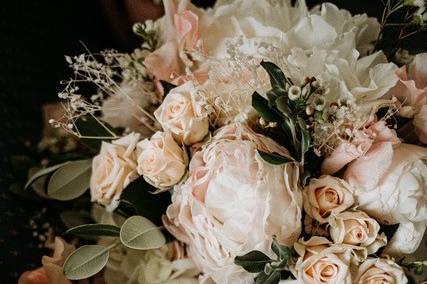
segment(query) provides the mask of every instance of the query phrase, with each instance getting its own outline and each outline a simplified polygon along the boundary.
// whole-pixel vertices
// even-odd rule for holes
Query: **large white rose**
[[[360,209],[366,212],[383,224],[401,224],[386,248],[385,252],[391,255],[408,254],[414,252],[419,245],[427,225],[427,148],[406,144],[402,144],[394,150],[393,155],[390,165],[378,183],[365,188],[363,180],[357,180],[357,184],[362,188],[355,188],[356,199]],[[364,173],[377,170],[364,163],[362,168],[358,166],[351,167],[345,172],[344,176],[352,183],[352,177],[357,177],[359,172]],[[373,183],[369,180],[365,180],[366,185]]]
[[[301,229],[301,217],[302,197],[298,182],[299,174],[298,168],[295,164],[271,165],[265,162],[257,153],[257,146],[268,152],[278,152],[283,155],[287,155],[287,151],[268,138],[254,133],[246,126],[234,124],[219,130],[218,135],[213,137],[212,141],[195,154],[190,163],[190,178],[183,184],[175,187],[172,199],[172,204],[168,209],[164,222],[169,231],[182,241],[188,244],[190,253],[196,263],[207,276],[212,278],[216,283],[252,283],[254,276],[233,263],[234,258],[254,250],[259,250],[272,256],[270,247],[272,236],[276,235],[279,242],[290,247],[298,239]]]
[[[124,188],[132,181],[138,177],[136,159],[136,146],[140,137],[140,135],[136,133],[132,133],[124,137],[117,140],[115,140],[111,143],[103,142],[101,148],[100,153],[94,157],[92,164],[92,173],[90,181],[90,186],[91,200],[97,202],[106,206],[107,210],[113,211],[118,205],[120,200],[120,196]]]
[[[198,95],[195,87],[191,81],[171,90],[160,106],[154,113],[155,116],[162,126],[164,130],[169,131],[181,142],[187,145],[190,145],[201,141],[207,134],[209,130],[209,124],[208,115],[202,97]]]

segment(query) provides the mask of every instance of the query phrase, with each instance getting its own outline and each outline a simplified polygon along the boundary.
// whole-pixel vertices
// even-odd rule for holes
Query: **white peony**
[[[298,168],[295,164],[271,165],[265,162],[257,153],[257,148],[269,152],[278,152],[282,155],[287,155],[287,151],[268,138],[253,132],[246,126],[239,124],[233,124],[219,130],[217,136],[192,157],[190,164],[190,178],[183,184],[175,187],[172,201],[164,220],[166,227],[180,240],[188,244],[190,254],[206,276],[221,284],[234,283],[252,283],[254,275],[247,272],[240,267],[234,264],[234,258],[254,250],[259,250],[272,256],[270,247],[272,236],[276,235],[279,242],[290,247],[298,239],[301,229],[301,217],[302,197],[298,182],[299,174]]]
[[[355,188],[355,197],[360,209],[366,212],[381,223],[386,224],[400,224],[398,229],[386,248],[385,253],[392,255],[409,254],[415,251],[418,247],[421,241],[427,226],[427,148],[406,144],[402,144],[394,150],[393,155],[387,170],[377,184],[373,184],[370,180],[361,180],[355,179],[362,174],[377,170],[364,163],[361,167],[351,167],[346,171],[344,175],[351,185],[355,180],[360,188]],[[371,186],[370,188],[363,187],[364,183]]]

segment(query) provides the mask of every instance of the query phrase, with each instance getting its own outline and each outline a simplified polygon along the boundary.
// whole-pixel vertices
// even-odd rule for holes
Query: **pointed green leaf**
[[[271,62],[265,61],[261,61],[261,65],[267,72],[270,78],[271,85],[273,90],[278,93],[279,97],[281,95],[285,95],[286,93],[286,83],[287,79],[283,72],[282,71],[278,66]]]
[[[255,279],[255,284],[278,284],[280,281],[281,276],[279,271],[274,271],[270,274],[266,274],[265,272],[260,273]]]
[[[276,239],[277,238],[273,238],[273,241],[271,245],[271,248],[276,255],[278,256],[280,261],[284,260],[288,260],[292,256],[292,252],[291,249],[285,246],[278,243]]]
[[[79,280],[88,278],[96,274],[102,270],[107,263],[109,255],[109,248],[103,246],[97,245],[87,245],[79,248],[70,255],[65,262],[63,268],[64,275],[70,280]]]
[[[66,231],[65,234],[70,234],[80,236],[120,236],[120,228],[116,226],[112,225],[104,224],[83,224],[85,225],[80,225],[72,228]]]
[[[235,257],[234,262],[235,264],[240,266],[247,271],[253,273],[259,272],[263,271],[266,264],[271,262],[272,261],[268,256],[261,252],[256,250],[254,250],[242,256],[239,256]]]
[[[286,164],[284,163],[294,162],[293,158],[282,156],[276,153],[269,153],[258,150],[258,153],[263,160],[270,164],[277,165]]]
[[[50,179],[48,185],[48,196],[54,199],[65,201],[74,199],[82,195],[89,188],[89,184],[91,172],[92,159],[76,161],[70,162],[56,170]]]
[[[276,111],[269,106],[269,102],[259,94],[255,91],[252,96],[252,105],[260,116],[265,120],[268,122],[277,122],[281,120],[280,115],[277,114]]]
[[[146,250],[159,248],[163,246],[166,242],[165,238],[159,228],[155,225],[149,220],[141,216],[132,216],[125,221],[122,226],[120,232],[120,239],[123,244],[128,247],[133,249]]]
[[[115,138],[115,129],[92,114],[87,114],[89,115],[81,116],[74,122],[78,131],[81,136],[85,136],[87,138],[81,138],[80,141],[91,148],[96,150],[100,148],[102,141],[109,141]]]
[[[25,189],[27,189],[29,187],[38,179],[53,172],[63,166],[69,163],[70,162],[66,162],[42,169],[38,171],[30,177],[26,184],[25,185]]]
[[[290,108],[287,103],[288,99],[286,97],[282,96],[280,97],[278,97],[275,102],[277,106],[277,109],[285,116],[290,119],[292,118],[292,112]]]

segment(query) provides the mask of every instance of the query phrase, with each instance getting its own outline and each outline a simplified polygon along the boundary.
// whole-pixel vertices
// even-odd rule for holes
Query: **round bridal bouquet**
[[[26,186],[45,198],[90,204],[89,221],[75,220],[62,237],[56,237],[53,257],[43,257],[43,267],[21,275],[20,283],[63,283],[95,277],[109,284],[196,283],[238,284],[259,283],[408,283],[427,266],[425,235],[427,224],[427,127],[427,53],[413,55],[401,50],[386,54],[380,49],[385,27],[394,26],[401,30],[398,41],[426,28],[427,15],[424,1],[404,0],[388,1],[381,21],[363,14],[354,15],[328,2],[309,10],[303,0],[293,5],[288,1],[223,0],[206,10],[195,7],[187,0],[164,0],[165,15],[160,20],[134,24],[134,32],[142,38],[141,46],[129,54],[110,50],[65,58],[76,76],[63,82],[66,86],[60,94],[62,108],[48,120],[54,129],[40,144],[56,158],[45,161],[39,171],[32,171]],[[80,92],[80,84],[93,83],[97,90],[89,96]],[[389,23],[388,18],[406,14],[402,23]]]

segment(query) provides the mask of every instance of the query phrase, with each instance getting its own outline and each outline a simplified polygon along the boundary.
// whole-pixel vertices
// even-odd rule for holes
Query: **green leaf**
[[[286,93],[286,83],[287,79],[283,72],[282,71],[278,66],[271,62],[265,61],[261,61],[261,65],[267,72],[270,78],[271,85],[273,90],[281,95],[285,95]]]
[[[74,161],[67,164],[61,167],[56,171],[54,173],[50,179],[48,185],[48,196],[54,199],[61,200],[61,201],[70,200],[74,199],[82,195],[89,187],[89,183],[91,174],[91,170],[92,160],[88,159],[89,160]]]
[[[242,256],[239,256],[235,257],[234,262],[235,264],[240,266],[247,271],[253,273],[259,272],[263,271],[266,264],[271,262],[272,261],[268,256],[261,252],[256,250],[254,250]]]
[[[258,284],[276,284],[280,282],[280,280],[281,276],[279,271],[274,271],[270,274],[266,274],[265,272],[261,272],[255,279],[255,283]]]
[[[177,87],[177,86],[173,84],[163,80],[160,80],[161,85],[163,89],[164,98],[165,97],[166,97],[168,93],[169,95],[170,90],[171,90]]]
[[[166,242],[165,238],[159,228],[149,220],[141,216],[132,216],[125,221],[122,226],[120,232],[120,239],[123,244],[128,247],[133,249],[146,250],[159,248],[163,246]]]
[[[277,106],[277,109],[285,116],[290,119],[293,117],[292,112],[287,103],[287,98],[283,96],[279,97],[278,97],[275,102]]]
[[[90,115],[81,116],[75,121],[75,125],[78,131],[81,136],[92,137],[90,138],[81,138],[80,140],[82,143],[95,150],[99,149],[101,145],[102,141],[109,141],[115,138],[115,132],[114,128],[110,126],[106,123],[101,121],[93,115],[89,114]]]
[[[65,262],[63,268],[64,275],[71,280],[80,280],[88,278],[100,272],[107,263],[109,255],[109,248],[103,246],[97,245],[87,245],[79,248],[70,255]]]
[[[271,245],[271,248],[276,255],[277,255],[280,261],[284,260],[288,260],[291,258],[292,254],[292,253],[291,249],[285,246],[278,243],[276,239],[277,238],[273,238],[273,241]]]
[[[269,153],[258,150],[258,153],[262,159],[270,164],[277,165],[286,164],[284,163],[294,162],[293,158],[282,156],[276,153]]]
[[[270,107],[268,101],[255,91],[252,96],[252,105],[260,116],[265,120],[268,122],[277,122],[281,120],[280,116],[277,114],[275,110]]]
[[[25,185],[25,189],[26,189],[31,186],[34,182],[40,178],[53,172],[63,166],[69,163],[70,162],[64,162],[66,163],[61,163],[53,166],[42,169],[38,171],[30,177],[26,184]]]
[[[88,236],[120,236],[120,228],[116,226],[112,225],[104,224],[83,224],[85,225],[80,225],[72,228],[66,231],[65,234],[71,234],[79,236],[83,235],[83,236],[87,235]]]
[[[164,213],[171,202],[171,194],[167,192],[152,194],[156,189],[156,188],[146,182],[144,178],[141,176],[126,187],[122,193],[121,197],[121,201],[117,210],[124,211],[125,216],[141,215],[147,218],[156,224],[160,226],[163,224],[161,218]]]
[[[90,214],[88,212],[84,211],[68,210],[66,210],[61,212],[59,216],[62,222],[65,226],[67,228],[71,228],[88,223],[93,221]]]
[[[311,140],[310,134],[307,129],[306,127],[306,123],[301,119],[299,117],[298,122],[300,128],[301,138],[301,148],[300,159],[301,163],[304,163],[304,159],[305,155],[309,149],[310,148]]]

